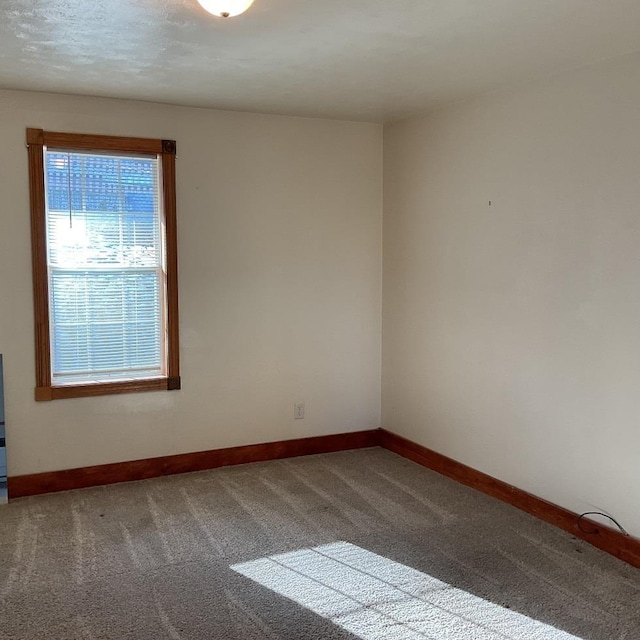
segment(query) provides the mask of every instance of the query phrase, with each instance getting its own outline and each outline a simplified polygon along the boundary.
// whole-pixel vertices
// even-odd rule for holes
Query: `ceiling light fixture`
[[[242,14],[244,12],[253,4],[254,0],[198,0],[199,4],[208,12],[216,16],[225,18],[232,17]]]

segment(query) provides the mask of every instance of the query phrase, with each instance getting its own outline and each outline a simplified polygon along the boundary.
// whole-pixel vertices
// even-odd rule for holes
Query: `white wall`
[[[382,128],[378,125],[209,111],[121,101],[0,91],[0,137],[4,144],[0,160],[1,226],[0,243],[0,352],[4,353],[7,436],[10,476],[177,453],[380,427],[380,380]],[[177,139],[177,166],[182,390],[36,403],[34,399],[34,352],[27,163],[24,128]],[[293,421],[293,404],[300,399],[307,403],[305,420]]]
[[[383,426],[428,447],[575,511],[607,510],[637,535],[640,531],[640,209],[640,56],[635,56],[508,91],[494,93],[384,128]]]

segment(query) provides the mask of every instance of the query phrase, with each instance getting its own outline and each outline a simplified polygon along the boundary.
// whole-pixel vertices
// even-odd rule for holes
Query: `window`
[[[175,141],[57,133],[27,128],[30,182],[36,348],[36,401],[139,391],[179,389],[178,311],[175,194]]]

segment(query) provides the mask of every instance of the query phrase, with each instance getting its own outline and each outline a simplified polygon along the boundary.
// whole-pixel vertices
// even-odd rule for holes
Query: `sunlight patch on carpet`
[[[575,636],[459,589],[426,574],[346,542],[330,544],[264,558],[231,566],[234,571],[303,606],[364,640],[580,640]]]

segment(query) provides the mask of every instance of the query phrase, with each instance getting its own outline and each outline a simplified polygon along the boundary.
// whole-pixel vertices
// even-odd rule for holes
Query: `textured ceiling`
[[[450,100],[460,99],[510,83],[526,81],[640,50],[640,0],[256,0],[251,10],[239,17],[225,20],[211,17],[193,0],[2,0],[0,7],[0,87],[149,100],[182,105],[383,122],[400,118]]]

